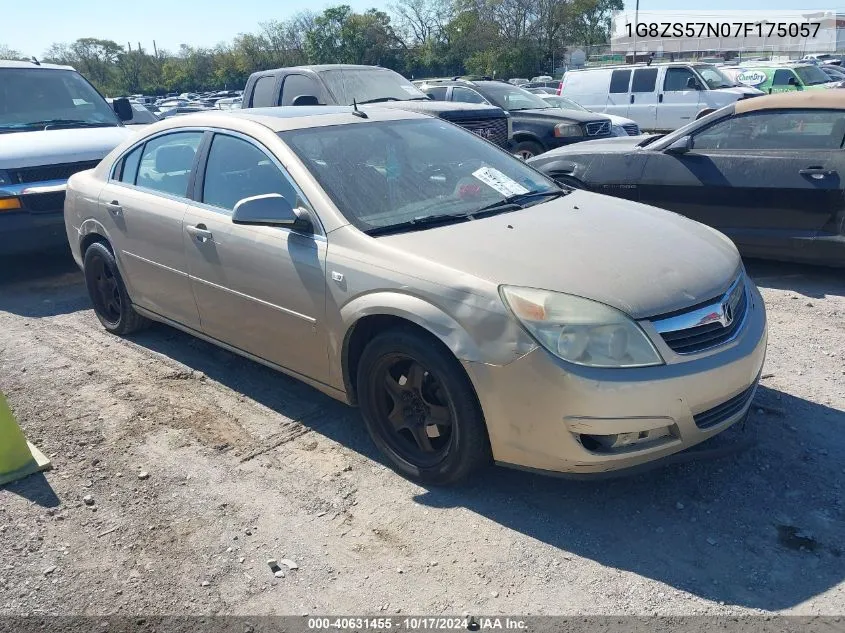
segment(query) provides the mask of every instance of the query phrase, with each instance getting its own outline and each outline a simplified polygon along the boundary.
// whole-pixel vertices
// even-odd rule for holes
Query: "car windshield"
[[[401,75],[390,70],[364,69],[341,69],[323,70],[320,75],[329,87],[339,104],[352,105],[353,101],[359,104],[390,101],[429,100],[428,96]]]
[[[568,98],[559,96],[549,96],[542,99],[552,105],[564,109],[568,109],[586,112],[590,111],[586,108]]]
[[[830,78],[820,69],[816,66],[810,65],[805,66],[798,66],[793,69],[804,85],[817,85],[826,83],[830,81]]]
[[[1,68],[0,73],[0,132],[12,132],[37,130],[58,126],[64,127],[119,126],[116,115],[98,92],[80,75],[73,71],[43,68]]]
[[[309,128],[280,132],[280,136],[300,158],[348,221],[363,231],[371,231],[424,219],[464,218],[480,210],[526,193],[540,193],[531,201],[543,202],[542,194],[561,191],[553,182],[518,159],[490,144],[473,134],[442,120],[432,118],[423,120],[384,121]]]
[[[478,84],[484,93],[484,96],[495,105],[505,110],[543,109],[553,107],[539,96],[519,87],[501,82],[484,82]]]
[[[701,64],[693,66],[704,80],[710,89],[714,89],[735,87],[737,84],[721,71],[714,66],[706,64]]]

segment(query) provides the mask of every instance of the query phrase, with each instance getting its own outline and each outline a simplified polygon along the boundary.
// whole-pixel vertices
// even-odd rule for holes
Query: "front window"
[[[402,76],[392,71],[387,70],[342,68],[322,71],[321,76],[328,86],[338,102],[347,105],[353,105],[353,101],[358,104],[392,101],[425,100],[430,99],[427,95]]]
[[[710,89],[715,89],[735,87],[736,83],[727,76],[716,67],[711,65],[695,65],[694,68],[705,82]]]
[[[80,75],[74,71],[42,68],[1,68],[0,73],[0,133],[74,127],[98,127],[119,125],[116,115],[98,92]]]
[[[827,83],[831,79],[822,70],[815,66],[810,65],[806,66],[801,66],[794,68],[795,72],[805,86],[816,85]]]
[[[545,109],[551,106],[540,97],[524,89],[502,82],[485,82],[483,85],[479,84],[488,99],[495,105],[505,110]]]
[[[348,221],[363,231],[380,232],[391,227],[434,218],[465,218],[490,206],[524,194],[538,194],[531,202],[544,200],[544,196],[561,192],[552,181],[517,159],[456,126],[437,119],[374,122],[309,128],[280,132],[280,136],[299,157]]]

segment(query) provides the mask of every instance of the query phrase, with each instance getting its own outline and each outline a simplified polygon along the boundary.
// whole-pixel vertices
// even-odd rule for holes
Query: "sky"
[[[122,3],[114,0],[0,0],[6,26],[17,25],[13,28],[0,28],[0,43],[29,56],[41,57],[46,49],[54,42],[70,42],[82,37],[94,37],[113,40],[123,45],[131,41],[133,49],[139,41],[145,49],[152,49],[153,39],[158,47],[174,51],[183,43],[195,46],[212,46],[220,42],[229,41],[239,33],[256,31],[260,22],[284,19],[304,9],[316,11],[338,4],[347,4],[359,11],[372,7],[387,9],[393,0],[179,0],[173,2],[126,2],[128,9],[123,15],[115,7]],[[707,0],[706,10],[749,10],[832,9],[837,7],[820,0]],[[685,2],[677,0],[640,0],[640,10],[678,10]],[[626,0],[626,8],[633,9],[636,0]]]

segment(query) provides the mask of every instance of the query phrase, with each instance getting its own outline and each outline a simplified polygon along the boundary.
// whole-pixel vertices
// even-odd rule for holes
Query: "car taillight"
[[[556,94],[559,96],[562,95],[563,80],[558,85]]]

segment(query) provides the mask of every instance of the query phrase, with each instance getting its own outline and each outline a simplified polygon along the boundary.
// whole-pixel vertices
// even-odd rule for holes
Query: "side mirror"
[[[664,151],[671,154],[684,154],[693,149],[693,141],[691,135],[686,135],[672,142]]]
[[[320,105],[317,97],[313,95],[297,95],[292,102],[292,106],[315,106]]]
[[[692,90],[700,90],[699,82],[693,77],[688,77],[687,81],[686,82],[686,88]]]
[[[129,121],[133,119],[133,110],[131,104],[127,98],[117,98],[112,101],[113,109],[121,121]]]
[[[313,225],[307,211],[303,209],[294,209],[288,200],[279,194],[272,193],[244,198],[237,203],[233,210],[232,223],[242,225],[255,225],[284,227],[305,232],[313,232]]]

